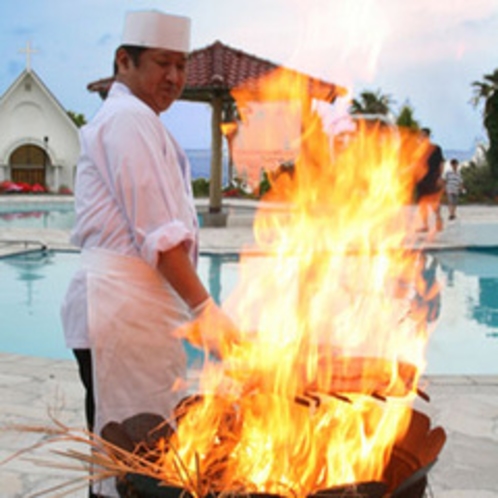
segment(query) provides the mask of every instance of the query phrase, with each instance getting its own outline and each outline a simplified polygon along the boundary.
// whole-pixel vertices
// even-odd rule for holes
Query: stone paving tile
[[[13,426],[43,426],[50,427],[53,423],[52,418],[71,427],[84,427],[83,403],[83,391],[79,383],[75,362],[68,360],[50,360],[45,358],[31,357],[0,353],[0,462],[20,451],[47,440],[43,434],[34,434],[12,429]],[[64,483],[75,477],[86,476],[86,472],[78,472],[37,465],[26,459],[40,458],[53,461],[54,457],[47,447],[39,450],[34,450],[7,463],[0,466],[0,498],[25,498],[30,494]],[[77,497],[88,496],[84,490],[67,495]],[[57,496],[54,492],[46,496]],[[55,460],[60,462],[60,457]]]
[[[429,474],[429,479],[434,498],[452,498],[458,496],[462,498],[471,498],[478,496],[493,498],[498,497],[498,474],[495,470],[498,463],[498,380],[496,376],[463,377],[442,376],[424,379],[428,382],[427,392],[432,400],[428,403],[417,401],[415,407],[430,416],[432,425],[444,427],[447,437],[447,441],[434,467]]]

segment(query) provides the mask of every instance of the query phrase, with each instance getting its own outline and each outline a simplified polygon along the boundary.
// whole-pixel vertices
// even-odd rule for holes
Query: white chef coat
[[[183,242],[194,265],[197,259],[198,237],[197,217],[191,190],[189,165],[185,154],[164,127],[159,118],[148,106],[134,96],[124,84],[114,83],[106,100],[92,121],[80,130],[81,153],[77,169],[76,192],[76,223],[71,238],[72,242],[82,248],[82,268],[77,272],[69,286],[61,311],[66,343],[70,349],[91,348],[94,365],[94,383],[96,402],[96,418],[94,431],[97,435],[107,422],[117,422],[141,412],[155,413],[167,417],[184,393],[176,388],[186,372],[186,356],[180,340],[172,333],[190,318],[188,307],[157,270],[159,254]],[[104,481],[104,487],[95,486],[97,491],[108,496],[117,496],[113,481]]]
[[[187,157],[152,109],[133,95],[125,85],[114,82],[106,100],[92,121],[80,130],[81,151],[77,169],[75,204],[76,222],[71,238],[72,243],[84,249],[99,247],[125,255],[140,257],[152,267],[156,267],[159,253],[172,248],[182,242],[186,244],[191,259],[196,265],[198,245],[198,228],[196,212],[191,190],[190,168]],[[88,332],[85,270],[80,270],[73,278],[66,295],[62,308],[62,320],[67,348],[75,349],[90,348]]]

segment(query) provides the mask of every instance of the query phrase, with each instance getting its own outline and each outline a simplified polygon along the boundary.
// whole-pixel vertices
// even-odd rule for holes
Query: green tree
[[[79,128],[86,124],[86,119],[84,115],[85,114],[77,113],[73,112],[75,111],[68,110],[67,113],[77,127]]]
[[[353,99],[350,108],[350,113],[354,115],[378,115],[387,117],[391,112],[391,108],[394,102],[390,95],[382,94],[380,90],[374,91],[365,90],[359,94],[358,98]]]
[[[414,111],[410,104],[406,103],[401,108],[396,119],[396,126],[407,128],[416,131],[420,129],[420,123],[415,119],[414,115]]]
[[[491,74],[484,75],[484,81],[476,81],[472,83],[474,90],[473,102],[475,106],[479,105],[484,100],[483,117],[483,124],[486,129],[489,141],[489,147],[486,152],[486,158],[494,178],[498,178],[498,68]]]

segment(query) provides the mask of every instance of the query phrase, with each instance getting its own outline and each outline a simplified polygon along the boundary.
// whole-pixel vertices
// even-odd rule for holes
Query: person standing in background
[[[230,319],[215,303],[202,283],[196,271],[198,252],[198,222],[191,189],[190,166],[185,153],[158,118],[182,93],[186,80],[187,61],[190,43],[190,19],[154,11],[136,11],[127,14],[121,44],[114,55],[115,79],[106,99],[95,116],[80,132],[81,151],[78,163],[75,194],[76,222],[70,241],[82,249],[82,268],[73,277],[62,305],[61,314],[67,346],[74,351],[86,391],[88,427],[101,437],[106,425],[146,412],[159,415],[169,420],[179,401],[185,396],[186,354],[178,331],[191,322],[193,331],[187,339],[221,357],[239,333]],[[118,497],[114,481],[109,479],[94,484],[89,496]]]
[[[431,132],[429,128],[422,128],[420,132],[421,142],[424,152],[422,159],[422,166],[424,169],[424,174],[418,181],[416,185],[416,200],[422,225],[419,231],[428,232],[430,228],[430,215],[433,214],[435,219],[435,229],[440,232],[443,228],[443,224],[440,207],[441,197],[443,192],[444,182],[442,177],[444,165],[444,159],[441,147],[430,140]]]
[[[449,220],[456,220],[456,211],[458,203],[459,195],[464,192],[463,180],[459,171],[458,172],[459,164],[457,159],[453,158],[450,162],[451,169],[446,172],[444,176],[446,194],[449,212]]]

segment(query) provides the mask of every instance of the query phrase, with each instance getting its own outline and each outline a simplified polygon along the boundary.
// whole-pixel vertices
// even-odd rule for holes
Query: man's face
[[[186,82],[186,74],[187,54],[169,51],[161,49],[147,49],[142,52],[136,66],[124,49],[118,49],[116,61],[118,66],[118,80],[126,84],[134,95],[152,108],[158,114],[166,110],[181,94]]]

